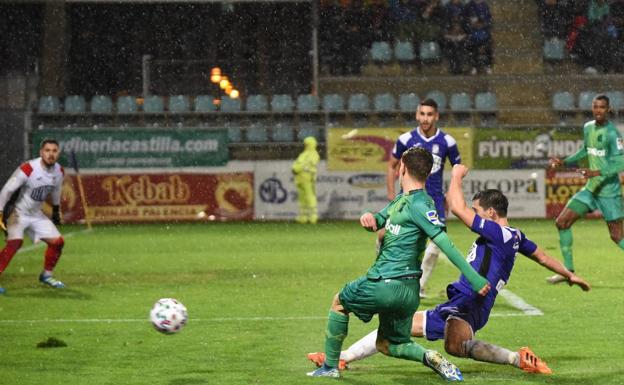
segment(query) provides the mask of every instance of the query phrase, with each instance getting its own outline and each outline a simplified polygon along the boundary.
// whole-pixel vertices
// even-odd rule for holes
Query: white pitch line
[[[20,248],[17,253],[21,253],[31,251],[44,246],[45,242],[41,241],[40,242],[33,244],[23,248]],[[68,238],[74,236],[74,235],[84,233],[91,232],[92,230],[87,229],[83,229],[83,230],[71,232],[61,235],[65,238]]]

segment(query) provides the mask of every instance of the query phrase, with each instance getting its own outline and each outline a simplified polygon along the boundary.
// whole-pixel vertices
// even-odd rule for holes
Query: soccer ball
[[[172,298],[163,298],[156,302],[150,312],[150,319],[152,324],[157,331],[167,334],[171,334],[179,332],[187,322],[188,316],[186,307],[180,302]]]

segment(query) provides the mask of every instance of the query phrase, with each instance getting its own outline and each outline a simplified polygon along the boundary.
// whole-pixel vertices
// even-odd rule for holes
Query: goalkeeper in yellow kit
[[[294,179],[298,194],[299,215],[296,218],[296,222],[303,223],[309,222],[315,224],[318,218],[317,210],[316,185],[317,165],[320,158],[316,148],[318,143],[314,137],[309,136],[304,139],[304,151],[300,153],[292,166],[292,171],[294,175]]]

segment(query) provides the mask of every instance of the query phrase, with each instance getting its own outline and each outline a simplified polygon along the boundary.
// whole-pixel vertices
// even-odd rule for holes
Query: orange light
[[[221,69],[218,67],[213,67],[211,70],[211,75],[221,75]]]
[[[219,83],[220,88],[224,90],[226,89],[228,85],[230,85],[229,79],[228,81],[227,78],[223,78]]]
[[[229,95],[231,99],[237,99],[239,96],[239,91],[235,89],[232,89]]]
[[[210,78],[211,82],[214,83],[218,83],[220,82],[222,78],[221,75],[217,74],[212,74]]]
[[[213,103],[215,106],[219,106],[221,104],[221,100],[219,99],[213,99]]]
[[[228,96],[232,92],[233,88],[231,84],[228,84],[225,89],[224,91]]]

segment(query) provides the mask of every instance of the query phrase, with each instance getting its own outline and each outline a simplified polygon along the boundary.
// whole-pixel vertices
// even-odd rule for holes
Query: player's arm
[[[466,225],[470,227],[472,226],[475,216],[476,215],[473,210],[466,205],[463,193],[462,182],[469,169],[464,165],[458,164],[453,166],[449,188],[446,198],[452,213],[456,216]]]
[[[399,159],[395,158],[394,155],[391,155],[387,165],[386,177],[387,195],[388,200],[390,201],[394,199],[396,195],[395,187],[395,183],[397,176],[397,172],[399,164]]]
[[[27,182],[28,178],[27,170],[23,170],[24,166],[22,166],[16,170],[0,191],[0,229],[6,233],[7,230],[5,224],[4,215],[3,211],[7,203],[13,194],[19,189]]]
[[[62,190],[63,179],[59,178],[55,187],[51,194],[52,208],[52,213],[51,218],[52,222],[56,225],[60,225],[61,223],[60,206]]]
[[[449,160],[449,161],[453,166],[461,163],[461,158],[457,144],[454,138],[453,139],[450,135],[446,135],[451,139],[447,139],[447,142],[451,141],[451,143],[448,148],[448,151],[447,156]]]
[[[360,218],[360,223],[366,230],[371,231],[376,231],[379,229],[383,228],[388,217],[388,209],[392,201],[383,208],[383,209],[378,212],[374,214],[369,211],[364,212]]]
[[[591,288],[590,284],[580,277],[566,269],[559,261],[546,254],[543,250],[536,246],[536,248],[534,252],[530,254],[523,254],[534,261],[548,269],[566,278],[566,279],[570,286],[577,285],[584,291],[589,291]]]

